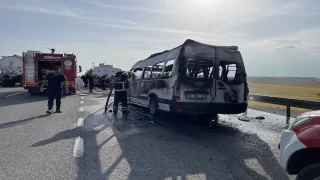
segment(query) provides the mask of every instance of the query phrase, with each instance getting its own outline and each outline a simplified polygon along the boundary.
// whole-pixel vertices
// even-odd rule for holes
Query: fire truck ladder
[[[28,83],[34,83],[35,81],[35,60],[34,62],[35,53],[37,52],[33,51],[28,51],[24,53],[24,57],[25,57],[24,61],[26,62],[24,62],[25,68],[25,82]]]

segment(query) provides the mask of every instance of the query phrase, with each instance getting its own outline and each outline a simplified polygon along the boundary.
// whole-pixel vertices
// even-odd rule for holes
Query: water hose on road
[[[109,93],[105,106],[105,111],[104,111],[106,115],[107,109],[110,107],[108,105],[110,97],[114,88],[113,86]],[[111,104],[111,103],[110,102],[110,104]]]
[[[117,80],[115,80],[115,82],[113,84],[108,96],[105,106],[105,115],[107,111],[107,109],[110,107],[108,105],[110,97],[117,82]]]
[[[78,89],[84,94],[90,94],[88,92],[84,92],[79,86],[79,84],[77,84]]]
[[[104,91],[96,87],[96,89],[97,91],[101,92]]]
[[[108,105],[107,109],[109,109],[112,104],[114,104],[114,102],[112,102]]]

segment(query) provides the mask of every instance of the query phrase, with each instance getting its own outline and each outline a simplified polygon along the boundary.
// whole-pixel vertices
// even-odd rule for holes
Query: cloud
[[[293,45],[290,45],[283,47],[287,49],[292,49],[297,48],[297,47]]]
[[[85,0],[79,0],[86,3],[88,3],[93,4],[99,7],[107,8],[112,9],[122,10],[131,11],[140,11],[150,13],[163,14],[161,15],[168,14],[172,14],[170,13],[165,11],[155,10],[150,8],[150,9],[143,7],[133,7],[123,6],[108,4],[102,3],[97,1]]]
[[[43,13],[56,15],[61,16],[74,17],[78,16],[76,14],[71,11],[66,9],[67,10],[60,11],[56,11],[44,8],[38,7],[34,7],[20,6],[0,5],[0,8],[6,9],[10,9],[24,11],[30,12]]]
[[[102,26],[114,28],[127,29],[139,31],[149,31],[165,33],[176,34],[180,36],[183,35],[187,35],[187,38],[196,37],[198,37],[195,39],[200,39],[198,38],[204,39],[208,42],[223,43],[221,42],[228,43],[243,42],[244,35],[242,36],[238,33],[227,32],[225,33],[214,33],[202,31],[196,31],[185,29],[178,29],[166,27],[151,27],[139,25],[140,26],[133,25],[133,26],[104,23],[98,23],[98,25],[102,25]]]
[[[178,34],[193,35],[198,37],[214,39],[216,41],[224,41],[227,39],[232,39],[232,37],[239,36],[239,33],[225,32],[227,33],[216,33],[201,31],[196,31],[185,29],[181,29],[166,27],[152,27],[145,25],[140,25],[142,24],[137,25],[137,23],[132,21],[112,18],[108,17],[92,17],[80,14],[73,11],[69,9],[60,10],[50,9],[39,7],[20,6],[14,5],[16,6],[10,5],[0,5],[0,8],[11,9],[22,11],[51,14],[53,15],[74,18],[87,21],[89,23],[93,23],[101,26],[113,28],[123,29],[127,29],[139,31],[148,31],[165,33]]]
[[[290,50],[300,48],[298,46],[292,45],[285,45],[287,46],[283,46],[272,48],[270,49],[272,49],[279,52],[280,51],[289,51]]]
[[[6,9],[10,9],[22,11],[40,13],[50,14],[53,15],[67,17],[80,19],[82,20],[98,22],[104,23],[111,22],[115,22],[132,25],[136,24],[132,21],[120,19],[109,17],[93,17],[81,15],[69,9],[58,10],[50,9],[39,7],[18,6],[16,5],[1,5],[0,3],[0,10],[1,8]]]
[[[301,44],[302,41],[301,40],[293,39],[272,39],[267,41],[278,44]]]

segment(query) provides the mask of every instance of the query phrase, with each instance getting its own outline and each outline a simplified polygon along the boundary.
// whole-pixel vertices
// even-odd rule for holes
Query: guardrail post
[[[289,125],[290,121],[290,107],[291,106],[287,105],[286,112],[287,119],[286,120],[286,124]]]

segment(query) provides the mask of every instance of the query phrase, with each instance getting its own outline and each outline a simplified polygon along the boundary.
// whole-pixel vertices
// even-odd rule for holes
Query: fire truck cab
[[[45,79],[48,74],[53,72],[55,68],[59,68],[61,73],[65,75],[67,81],[69,92],[75,94],[76,92],[76,80],[78,69],[79,67],[79,72],[81,72],[81,66],[77,67],[77,62],[75,54],[54,54],[54,50],[52,53],[44,53],[37,51],[28,50],[27,52],[22,52],[23,58],[23,85],[25,89],[27,89],[30,94],[40,93],[40,87],[42,83]],[[44,86],[45,92],[46,90],[46,86]]]

